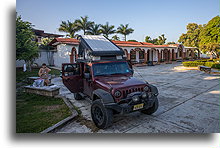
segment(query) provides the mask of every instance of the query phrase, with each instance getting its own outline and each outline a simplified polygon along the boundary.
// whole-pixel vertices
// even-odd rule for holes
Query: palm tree
[[[77,19],[75,22],[77,26],[79,29],[79,30],[83,30],[83,33],[84,35],[87,34],[87,31],[90,30],[91,27],[93,26],[94,22],[88,20],[88,16],[84,16],[86,17],[81,17],[81,19]]]
[[[159,45],[163,45],[165,43],[166,39],[164,34],[162,34],[162,35],[158,37],[158,42],[157,40],[158,44]]]
[[[119,41],[120,41],[120,39],[117,35],[113,35],[115,36],[112,36],[112,40]]]
[[[109,24],[107,21],[105,25],[101,25],[101,33],[108,38],[108,35],[113,34],[117,31],[115,30],[114,29],[114,25],[109,25]]]
[[[100,35],[101,33],[100,26],[102,25],[98,24],[93,24],[89,30],[88,29],[87,34],[94,35]]]
[[[71,37],[69,38],[74,38],[75,36],[75,32],[77,32],[79,30],[75,23],[73,23],[68,20],[67,19],[67,23],[66,21],[62,21],[62,23],[61,23],[59,28],[57,29],[61,32],[63,32],[67,33],[67,36]]]
[[[128,25],[130,24],[124,24],[126,25],[121,24],[117,29],[117,33],[119,33],[123,35],[124,35],[124,39],[126,42],[126,36],[132,33],[133,33],[134,30],[132,28],[128,28]]]

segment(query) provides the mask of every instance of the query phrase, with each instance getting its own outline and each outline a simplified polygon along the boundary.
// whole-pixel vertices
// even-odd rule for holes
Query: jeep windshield
[[[131,73],[131,71],[129,67],[127,62],[111,62],[109,63],[101,63],[93,64],[93,72],[94,76],[103,76],[107,75],[122,74],[126,74]]]

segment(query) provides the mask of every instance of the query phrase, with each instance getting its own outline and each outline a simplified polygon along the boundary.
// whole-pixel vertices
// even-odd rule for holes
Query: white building
[[[164,62],[168,62],[177,60],[192,59],[200,58],[200,54],[198,49],[193,47],[184,47],[184,46],[180,44],[162,45],[155,45],[151,43],[141,42],[116,41],[111,41],[114,43],[121,48],[122,48],[125,54],[124,57],[128,60],[129,60],[134,64],[138,63],[139,64],[145,64],[149,62],[150,61],[158,63]],[[48,44],[54,47],[54,49],[49,51],[41,50],[40,50],[39,54],[39,58],[33,62],[40,66],[43,62],[44,63],[58,67],[61,67],[62,63],[74,63],[78,57],[78,52],[79,42],[77,39],[67,38],[55,38]],[[24,63],[25,62],[21,62],[17,61],[16,64],[17,67],[21,67]]]

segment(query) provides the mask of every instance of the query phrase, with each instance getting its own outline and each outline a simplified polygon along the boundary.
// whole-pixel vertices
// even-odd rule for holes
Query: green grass
[[[23,92],[22,86],[28,85],[27,84],[26,78],[29,77],[34,76],[38,76],[38,70],[40,69],[32,69],[31,73],[30,71],[25,72],[20,68],[16,68],[16,82],[17,90],[20,91],[16,93],[16,132],[19,133],[38,133],[51,126],[71,115],[71,113],[69,109],[63,101],[62,99],[43,96],[38,95],[34,94],[30,94]],[[49,73],[53,75],[59,76],[60,72],[59,70],[51,69],[53,70]]]
[[[51,126],[55,124],[65,118],[71,115],[71,113],[69,109],[65,104],[62,99],[43,96],[32,94],[25,93],[21,92],[23,93],[17,93],[16,104],[16,133],[38,133]]]

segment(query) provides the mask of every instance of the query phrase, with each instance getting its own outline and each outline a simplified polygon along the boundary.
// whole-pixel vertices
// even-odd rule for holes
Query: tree
[[[112,40],[119,41],[120,41],[120,39],[117,35],[113,35],[115,36],[112,36]]]
[[[152,41],[150,36],[146,36],[145,38],[145,42],[151,43]]]
[[[198,49],[200,40],[199,38],[199,35],[201,31],[203,28],[203,26],[201,25],[199,25],[195,23],[189,23],[187,26],[187,32],[182,34],[179,38],[178,42],[184,45],[185,46],[193,47],[197,47]]]
[[[41,43],[39,47],[42,49],[47,49],[47,50],[51,49],[51,46],[47,45],[52,41],[52,38],[47,38],[49,37],[41,39]]]
[[[145,42],[155,44],[157,44],[158,40],[157,38],[155,39],[151,39],[151,37],[150,36],[146,36],[145,38]]]
[[[163,45],[165,43],[166,39],[164,34],[163,34],[157,38],[153,39],[152,40],[150,36],[146,36],[145,38],[145,42],[152,43],[156,45]]]
[[[33,64],[34,59],[38,57],[38,48],[37,44],[34,40],[35,36],[34,35],[32,26],[33,26],[30,22],[24,21],[22,20],[20,16],[17,16],[16,19],[16,60],[24,60],[25,62],[28,66],[30,71],[31,71],[31,64]]]
[[[162,45],[165,44],[166,39],[164,34],[160,35],[162,36],[159,36],[156,44],[158,45]]]
[[[167,45],[173,44],[177,44],[173,41],[171,42],[167,42]]]
[[[211,59],[213,58],[212,56],[214,55],[219,58],[220,48],[220,18],[219,16],[215,16],[217,17],[212,18],[204,27],[201,31],[199,37],[199,41],[200,39],[199,45],[200,49],[204,52],[206,52],[210,53],[210,57]]]
[[[61,21],[63,22],[61,23],[59,28],[57,29],[61,32],[63,32],[67,33],[67,36],[71,38],[74,38],[75,36],[75,34],[78,30],[79,32],[79,29],[75,23],[74,22],[70,22],[69,20],[65,21]]]
[[[85,17],[80,17],[80,19],[77,19],[75,22],[75,23],[79,30],[82,30],[84,35],[87,34],[87,31],[90,30],[94,23],[94,22],[88,20],[88,16],[83,16]]]
[[[87,32],[87,34],[94,35],[100,35],[101,34],[100,25],[101,24],[93,24],[89,29]]]
[[[104,36],[108,38],[108,36],[111,34],[113,34],[117,31],[115,30],[114,29],[115,26],[113,25],[109,25],[109,23],[107,21],[105,25],[101,25],[101,32]]]
[[[127,41],[134,42],[139,42],[136,40],[129,40]]]
[[[128,27],[129,24],[124,24],[126,25],[121,24],[120,25],[117,29],[117,33],[119,33],[123,35],[124,35],[124,41],[126,41],[126,36],[132,33],[133,33],[134,29]]]

